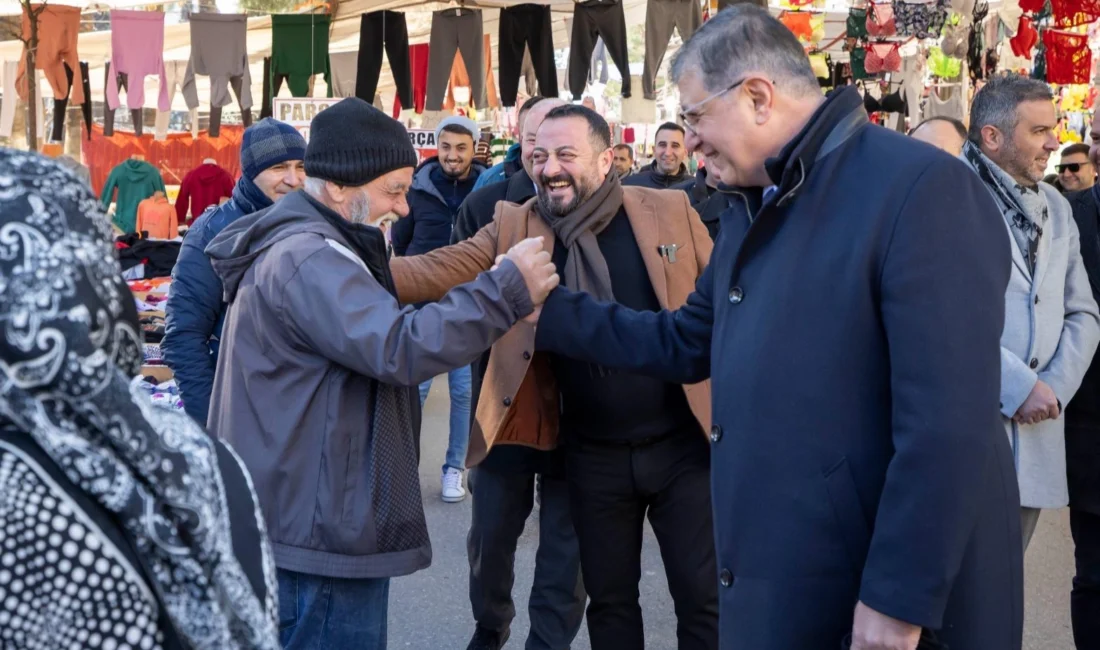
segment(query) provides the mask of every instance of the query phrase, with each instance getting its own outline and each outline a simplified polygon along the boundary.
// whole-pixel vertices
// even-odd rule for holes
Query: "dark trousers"
[[[486,107],[483,16],[480,9],[449,9],[433,12],[431,24],[427,89],[426,110],[441,111],[457,52],[461,52],[464,65],[470,81],[471,101],[479,110]]]
[[[53,128],[51,140],[57,142],[64,141],[64,128],[66,109],[71,96],[74,73],[68,64],[64,62],[64,68],[69,85],[69,93],[64,97],[59,99],[55,98],[54,103]],[[92,114],[92,103],[89,78],[89,67],[87,62],[79,62],[82,75],[82,84],[85,100],[81,107],[88,139],[91,140]]]
[[[697,430],[684,431],[640,447],[575,440],[566,449],[566,466],[574,520],[580,544],[583,578],[591,600],[586,617],[593,650],[644,650],[645,644],[639,593],[644,521],[647,514],[660,548],[677,617],[678,649],[683,650],[715,650],[718,646],[718,612],[717,573],[710,496],[710,449],[702,434]]]
[[[1073,580],[1071,596],[1071,615],[1075,645],[1080,650],[1100,648],[1100,515],[1071,507],[1070,514],[1070,527],[1075,546],[1076,575]]]
[[[111,137],[114,133],[115,109],[111,109],[106,101],[104,103],[104,136]],[[142,109],[131,109],[131,116],[135,134],[140,137],[143,133],[143,113]],[[128,75],[120,72],[117,76],[117,83],[119,88],[128,92]],[[105,77],[109,83],[111,72],[111,64],[107,63],[105,69]],[[138,81],[143,84],[143,79]]]
[[[622,78],[622,95],[625,99],[631,95],[631,81],[629,66],[628,46],[624,11],[620,2],[610,3],[591,1],[575,5],[568,68],[570,90],[575,100],[582,96],[587,83],[592,55],[598,38],[602,37],[608,52],[619,71]]]
[[[397,91],[397,95],[404,109],[413,109],[411,71],[409,51],[409,41],[405,13],[391,11],[378,11],[361,15],[360,42],[358,57],[355,95],[367,102],[373,104],[383,62],[383,45],[392,72]]]
[[[531,473],[507,473],[476,466],[470,472],[468,483],[473,497],[471,528],[468,537],[468,552],[470,567],[470,598],[474,617],[480,627],[501,632],[508,629],[515,615],[512,593],[516,547],[533,507],[535,474]],[[540,536],[533,584],[529,603],[530,631],[525,647],[529,650],[564,650],[569,648],[583,621],[586,596],[580,575],[579,550],[570,514],[568,490],[564,479],[543,475],[539,519]]]
[[[503,106],[515,106],[518,92],[525,45],[529,50],[538,83],[540,95],[546,97],[558,97],[558,89],[552,32],[551,13],[549,5],[523,4],[501,9],[498,48],[500,93]]]

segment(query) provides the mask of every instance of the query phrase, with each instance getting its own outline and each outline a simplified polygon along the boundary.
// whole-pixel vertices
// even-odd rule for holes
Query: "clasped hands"
[[[1061,407],[1056,395],[1049,385],[1041,380],[1037,380],[1028,397],[1019,408],[1013,418],[1016,423],[1027,425],[1032,425],[1048,419],[1057,419],[1061,414]]]
[[[537,322],[542,305],[551,291],[559,284],[560,280],[550,254],[544,250],[544,237],[536,237],[522,240],[513,246],[504,254],[498,255],[492,268],[495,269],[505,259],[512,261],[523,276],[535,310],[523,320],[530,323]]]

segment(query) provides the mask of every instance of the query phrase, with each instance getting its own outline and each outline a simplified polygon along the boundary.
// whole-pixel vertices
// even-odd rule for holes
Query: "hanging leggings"
[[[383,46],[392,72],[399,100],[405,109],[413,107],[409,49],[409,41],[405,13],[389,11],[378,11],[361,15],[360,40],[355,95],[363,100],[373,104],[382,66]]]
[[[646,12],[644,69],[642,78],[643,94],[646,99],[656,99],[655,79],[667,51],[674,27],[685,44],[702,24],[702,14],[699,4],[696,0],[648,0]]]
[[[569,60],[569,84],[571,93],[575,99],[582,96],[587,83],[590,65],[597,38],[602,37],[612,60],[618,69],[622,78],[622,97],[627,98],[631,97],[631,85],[625,17],[622,5],[617,2],[609,3],[590,0],[575,5]]]
[[[419,114],[425,111],[428,82],[428,75],[430,56],[430,46],[426,43],[409,46],[409,52],[411,67],[413,103],[414,111]]]
[[[104,101],[104,135],[108,137],[113,136],[114,132],[115,109],[110,108],[109,102]],[[131,109],[131,117],[135,134],[140,137],[143,133],[143,113],[141,108]],[[117,87],[127,92],[128,98],[130,93],[129,88],[129,79],[127,73],[119,73],[117,76]],[[111,64],[107,62],[105,69],[106,85],[111,85]],[[167,96],[167,89],[165,89],[165,96]],[[143,77],[140,83],[145,82]]]
[[[450,9],[433,12],[431,25],[426,110],[439,112],[442,108],[456,53],[460,51],[470,77],[471,89],[471,101],[479,110],[486,106],[484,65],[483,22],[481,10],[459,9]]]
[[[558,90],[552,33],[551,11],[549,5],[522,4],[501,9],[498,41],[499,77],[502,104],[507,107],[515,106],[521,72],[525,54],[524,47],[528,49],[541,95],[545,97],[558,97]]]
[[[80,104],[85,124],[87,140],[91,140],[92,110],[90,87],[88,75],[89,67],[87,62],[79,62],[82,80],[84,102]],[[71,93],[63,99],[54,99],[54,106],[53,129],[51,140],[57,142],[63,141],[65,115]],[[74,77],[72,69],[65,62],[64,69],[71,87]]]

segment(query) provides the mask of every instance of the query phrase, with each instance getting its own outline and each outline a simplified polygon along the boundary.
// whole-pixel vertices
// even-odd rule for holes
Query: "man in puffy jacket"
[[[475,140],[478,129],[476,123],[465,117],[455,116],[443,120],[436,129],[438,156],[422,163],[416,171],[408,197],[409,216],[395,223],[392,230],[394,253],[399,256],[424,254],[449,245],[456,215],[485,167],[474,160]],[[466,497],[463,479],[470,427],[471,371],[467,365],[448,372],[448,386],[450,397],[450,430],[448,447],[441,473],[441,498],[445,503],[458,503]],[[420,405],[426,401],[432,382],[431,378],[420,385]]]
[[[226,309],[222,283],[214,271],[204,249],[224,228],[241,217],[264,209],[301,186],[305,173],[303,162],[306,144],[302,136],[293,127],[268,117],[244,131],[241,147],[241,178],[236,182],[230,201],[206,211],[193,223],[183,242],[173,274],[173,283],[166,309],[166,328],[162,349],[166,362],[175,374],[187,413],[201,424],[206,425],[217,360],[218,345]]]

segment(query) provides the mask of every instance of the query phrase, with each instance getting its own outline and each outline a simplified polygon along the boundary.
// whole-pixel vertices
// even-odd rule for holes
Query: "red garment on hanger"
[[[791,12],[785,11],[780,14],[779,19],[781,23],[785,26],[799,39],[805,41],[813,41],[812,13],[806,12]]]
[[[1032,50],[1039,40],[1039,35],[1033,24],[1032,19],[1027,16],[1021,16],[1018,26],[1017,34],[1009,40],[1012,51],[1016,56],[1030,59],[1032,55]]]
[[[1019,5],[1022,10],[1026,13],[1039,13],[1043,8],[1045,4],[1045,0],[1020,0]]]
[[[418,44],[409,46],[414,111],[419,115],[425,111],[427,86],[429,55],[429,44]],[[395,120],[399,114],[400,108],[399,98],[395,98],[394,114]]]
[[[869,37],[882,37],[893,36],[897,34],[895,18],[893,7],[890,3],[882,3],[870,2],[866,20],[866,26]]]
[[[625,144],[633,144],[635,141],[635,132],[633,127],[627,127],[623,129],[622,136],[622,142]]]
[[[1088,48],[1088,35],[1061,31],[1053,29],[1045,29],[1042,34],[1043,42],[1046,47],[1047,81],[1051,83],[1064,84],[1089,83],[1091,64],[1091,52]]]
[[[1055,27],[1071,27],[1086,24],[1091,22],[1100,16],[1100,0],[1051,0]]]
[[[876,74],[884,72],[899,72],[902,66],[902,62],[899,51],[900,43],[892,42],[870,43],[866,49],[865,66],[865,71],[870,74]]]

